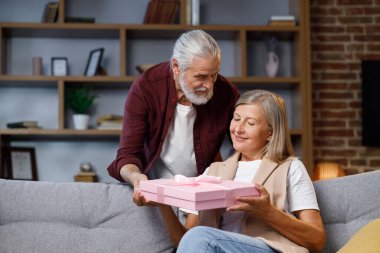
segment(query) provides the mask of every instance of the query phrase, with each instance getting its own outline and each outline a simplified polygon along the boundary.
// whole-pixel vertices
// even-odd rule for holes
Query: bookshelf
[[[170,59],[175,40],[185,31],[192,29],[202,29],[210,33],[218,42],[222,50],[221,73],[235,83],[241,91],[258,88],[268,89],[283,95],[287,106],[292,137],[296,152],[310,170],[313,166],[311,128],[311,90],[310,77],[308,1],[299,1],[267,0],[264,5],[259,1],[238,0],[239,4],[234,3],[235,10],[231,11],[230,0],[200,0],[200,26],[187,25],[188,5],[187,0],[180,0],[179,12],[173,24],[144,24],[144,17],[149,0],[129,0],[121,2],[116,0],[104,1],[89,1],[59,0],[59,10],[57,23],[40,23],[44,8],[48,1],[44,0],[35,0],[27,2],[33,12],[25,13],[19,6],[25,2],[16,0],[9,4],[0,3],[0,129],[1,159],[7,146],[20,145],[26,146],[31,145],[36,146],[38,169],[47,174],[53,175],[49,168],[53,164],[61,170],[52,180],[60,181],[59,175],[68,167],[72,168],[67,178],[72,178],[83,159],[93,159],[98,158],[97,152],[102,154],[103,161],[91,160],[99,174],[100,181],[108,181],[106,167],[116,154],[120,130],[74,130],[70,111],[65,103],[65,91],[72,86],[90,84],[97,96],[96,105],[91,114],[90,126],[95,126],[96,117],[102,114],[123,114],[123,106],[130,86],[137,76],[136,65],[146,63],[156,63]],[[267,78],[264,73],[265,44],[263,39],[267,35],[276,36],[279,42],[280,70],[277,77]],[[105,48],[102,65],[107,70],[108,76],[85,77],[83,74],[89,51],[99,47]],[[50,58],[60,56],[68,58],[69,76],[50,76]],[[267,26],[268,18],[273,15],[294,15],[298,22],[298,26]],[[42,129],[6,129],[6,122],[36,119]],[[55,145],[66,150],[65,155],[72,157],[71,164],[64,161],[62,165],[58,164],[46,150]],[[32,56],[39,56],[43,58],[43,76],[32,76]],[[66,17],[95,17],[95,23],[65,23]],[[96,153],[83,158],[77,151],[83,151],[82,146],[90,146],[89,151]],[[226,13],[230,13],[226,19]]]

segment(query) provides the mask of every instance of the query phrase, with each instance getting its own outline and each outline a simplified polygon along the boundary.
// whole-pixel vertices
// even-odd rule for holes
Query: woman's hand
[[[227,208],[227,211],[243,211],[247,213],[247,214],[256,218],[263,219],[265,220],[266,217],[268,217],[274,208],[270,202],[270,196],[266,189],[261,185],[257,184],[255,184],[255,186],[260,193],[260,196],[237,197],[236,200],[242,203]]]
[[[312,251],[320,251],[323,247],[326,237],[321,217],[318,210],[306,209],[293,212],[295,217],[275,208],[270,202],[270,196],[266,189],[262,185],[254,184],[261,194],[261,196],[243,197],[237,197],[236,200],[243,203],[227,208],[227,211],[244,211],[249,215],[265,221],[265,222],[287,238],[300,245],[307,248]]]

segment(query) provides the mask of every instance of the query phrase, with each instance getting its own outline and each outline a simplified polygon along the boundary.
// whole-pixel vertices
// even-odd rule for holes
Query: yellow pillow
[[[375,219],[377,220],[372,221],[358,231],[354,235],[337,253],[358,253],[356,252],[365,253],[376,253],[380,252],[380,219]]]

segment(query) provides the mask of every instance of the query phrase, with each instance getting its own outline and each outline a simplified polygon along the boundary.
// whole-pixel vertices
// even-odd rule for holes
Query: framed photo
[[[52,76],[67,76],[68,74],[68,59],[65,57],[52,57],[51,60],[51,72]]]
[[[86,66],[84,75],[87,76],[94,76],[98,74],[101,60],[103,55],[104,49],[105,48],[98,48],[91,51],[90,52],[88,60]]]
[[[38,181],[35,153],[35,148],[19,147],[9,147],[7,149],[6,162],[7,160],[8,177],[9,179],[24,180],[31,180]]]

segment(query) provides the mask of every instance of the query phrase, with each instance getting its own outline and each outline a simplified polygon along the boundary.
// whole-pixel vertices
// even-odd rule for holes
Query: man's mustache
[[[205,87],[197,87],[199,88],[194,88],[195,93],[196,92],[199,91],[204,92],[202,91],[207,91],[207,88]]]

